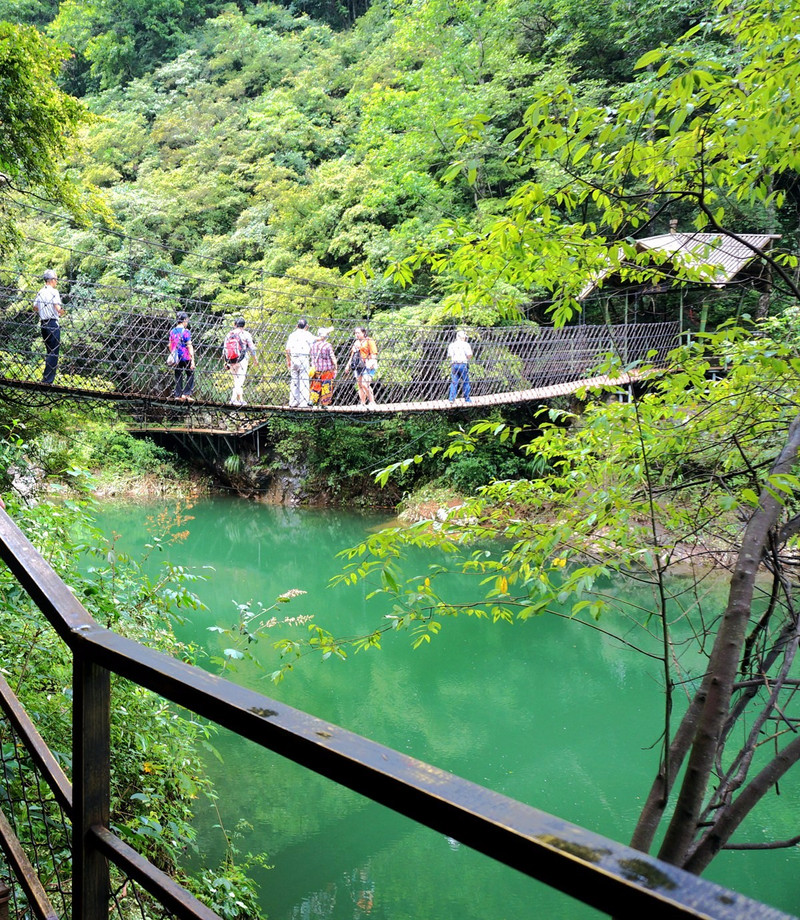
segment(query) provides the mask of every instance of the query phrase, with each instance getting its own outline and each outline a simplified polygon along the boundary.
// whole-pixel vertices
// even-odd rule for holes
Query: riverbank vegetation
[[[129,680],[112,678],[113,708],[111,727],[112,770],[110,822],[119,836],[229,920],[260,918],[255,888],[246,871],[251,864],[264,864],[264,856],[243,857],[236,848],[236,828],[221,829],[226,846],[220,864],[192,871],[187,862],[196,849],[194,821],[198,807],[213,807],[214,791],[202,763],[213,751],[213,729]],[[97,622],[121,634],[183,660],[195,661],[195,649],[176,639],[172,625],[200,605],[191,588],[197,576],[166,562],[155,577],[145,574],[145,558],[136,561],[117,551],[114,537],[106,538],[92,526],[92,504],[90,500],[24,501],[14,492],[7,494],[7,511]],[[60,765],[69,776],[72,753],[72,655],[5,567],[0,572],[0,604],[4,613],[0,641],[6,679]],[[69,830],[51,796],[42,790],[29,802],[31,766],[5,722],[2,738],[4,769],[3,809],[29,853],[35,852],[40,876],[51,880],[53,900],[69,913]],[[150,554],[178,539],[191,518],[186,503],[177,503],[163,519],[152,520]],[[148,897],[141,891],[126,902],[124,879],[117,879],[121,916],[140,916]],[[5,464],[17,461],[3,449],[0,453]]]
[[[455,456],[446,462],[429,454],[431,448],[467,424],[465,420],[447,420],[433,414],[390,419],[354,420],[327,415],[293,419],[276,417],[266,422],[259,439],[265,445],[261,458],[247,452],[233,457],[235,463],[223,463],[218,476],[241,495],[283,503],[355,508],[395,508],[399,503],[416,504],[415,491],[436,489],[449,498],[467,494],[497,478],[511,478],[527,475],[533,467],[523,451],[513,443],[483,442],[470,455]],[[387,489],[375,481],[375,471],[406,457],[412,449],[420,460],[394,479]],[[522,424],[534,422],[534,413],[527,408],[496,411],[490,415],[496,424]]]
[[[179,458],[148,440],[138,439],[129,433],[125,422],[114,408],[96,405],[86,408],[67,403],[44,409],[26,406],[22,400],[15,405],[5,401],[0,407],[0,429],[4,450],[0,476],[0,491],[13,499],[40,498],[45,490],[75,495],[119,493],[139,494],[173,492],[180,494],[181,482],[185,484],[189,469]],[[195,473],[192,480],[200,479],[199,474]]]

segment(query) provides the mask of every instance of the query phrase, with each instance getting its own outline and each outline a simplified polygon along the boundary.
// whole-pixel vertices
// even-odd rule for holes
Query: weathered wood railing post
[[[106,858],[99,853],[93,843],[90,830],[93,826],[108,827],[110,807],[110,673],[86,659],[76,651],[73,672],[73,920],[107,920],[109,913],[109,870]]]

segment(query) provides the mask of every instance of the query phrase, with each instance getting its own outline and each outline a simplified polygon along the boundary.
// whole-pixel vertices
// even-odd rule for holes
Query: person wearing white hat
[[[55,377],[59,358],[60,340],[60,333],[59,318],[64,312],[60,295],[57,289],[57,274],[53,269],[48,269],[43,272],[44,285],[39,291],[34,299],[33,308],[38,314],[41,327],[41,333],[46,352],[45,363],[42,382],[46,384],[53,384]]]
[[[317,333],[317,337],[310,350],[310,396],[312,405],[328,406],[332,403],[333,391],[333,383],[338,370],[338,364],[335,353],[328,339],[334,327],[321,327]]]

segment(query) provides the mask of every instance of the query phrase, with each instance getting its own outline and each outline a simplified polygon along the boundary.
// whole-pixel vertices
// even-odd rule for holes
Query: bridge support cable
[[[135,295],[134,301],[109,299],[109,291],[76,284],[63,296],[67,312],[61,320],[60,358],[53,394],[126,402],[130,416],[143,425],[171,426],[238,431],[252,423],[252,415],[288,411],[289,381],[284,346],[298,316],[248,312],[247,328],[258,346],[258,359],[250,362],[245,389],[246,407],[231,406],[232,378],[222,358],[222,343],[233,319],[205,311],[190,312],[189,324],[195,351],[196,375],[192,403],[173,400],[173,371],[166,364],[168,335],[183,304],[167,305],[162,298]],[[478,409],[539,399],[543,389],[567,384],[573,392],[608,353],[616,356],[623,371],[641,363],[663,364],[669,350],[678,345],[678,322],[564,327],[559,330],[530,323],[506,327],[416,326],[375,321],[368,330],[377,343],[379,367],[374,386],[378,413],[393,414],[449,410],[450,367],[446,349],[459,327],[466,330],[475,356],[469,366],[473,405]],[[33,291],[0,284],[0,379],[4,384],[40,390],[45,349],[31,304]],[[331,405],[320,411],[345,414],[362,412],[349,363],[354,324],[350,319],[310,318],[311,327],[334,326],[328,338],[336,354],[339,368]]]

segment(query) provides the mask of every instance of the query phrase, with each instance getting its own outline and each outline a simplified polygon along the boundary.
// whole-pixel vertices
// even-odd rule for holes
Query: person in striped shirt
[[[333,327],[323,327],[318,330],[316,338],[310,349],[310,397],[312,406],[318,405],[327,406],[331,404],[333,395],[333,383],[338,369],[338,365],[335,353],[328,339],[329,334],[333,331]]]

